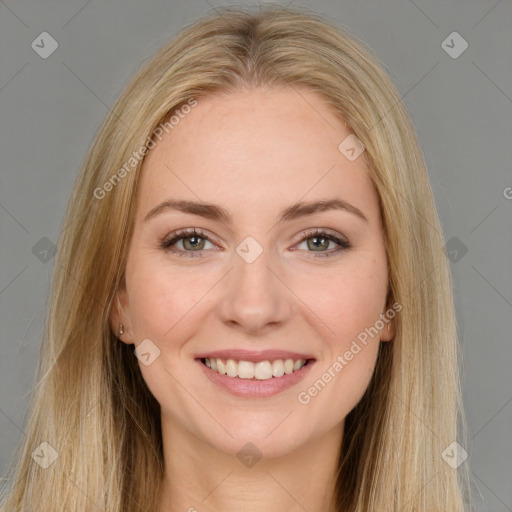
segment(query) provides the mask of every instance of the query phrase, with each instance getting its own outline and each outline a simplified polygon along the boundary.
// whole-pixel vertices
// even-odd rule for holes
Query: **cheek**
[[[153,338],[161,345],[170,339],[176,339],[176,332],[182,330],[193,317],[194,310],[205,293],[206,282],[198,278],[198,273],[193,268],[177,271],[165,266],[158,258],[140,257],[133,265],[131,269],[127,266],[127,287],[130,291],[129,297],[130,317],[136,339]]]
[[[350,412],[360,400],[367,388],[373,374],[380,344],[380,330],[376,326],[384,307],[387,290],[387,270],[384,262],[363,256],[334,271],[323,275],[318,273],[310,278],[301,281],[300,292],[308,307],[314,314],[309,314],[310,321],[322,335],[322,359],[318,361],[314,376],[305,383],[298,403],[307,404],[311,412],[323,417],[328,425],[334,425]]]
[[[323,324],[322,332],[324,333],[332,352],[344,351],[357,336],[374,326],[383,310],[387,291],[387,274],[385,266],[372,259],[366,264],[340,266],[335,272],[312,274],[307,278],[302,275],[296,282],[296,289],[306,305],[315,315],[307,315],[318,325]],[[368,337],[378,339],[378,335]]]
[[[180,387],[176,380],[183,382],[184,377],[180,373],[181,351],[201,323],[198,319],[201,309],[201,299],[206,292],[205,285],[197,276],[197,271],[169,269],[158,257],[140,256],[137,261],[134,257],[132,266],[127,265],[126,282],[129,292],[129,308],[135,342],[137,345],[145,339],[151,339],[160,350],[159,356],[148,367],[139,361],[139,367],[145,381],[153,395],[160,404],[169,404],[169,391],[173,390],[173,405],[168,407],[173,410],[186,409],[189,396],[180,392]]]

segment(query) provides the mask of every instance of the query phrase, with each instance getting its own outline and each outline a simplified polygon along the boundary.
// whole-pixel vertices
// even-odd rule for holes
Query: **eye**
[[[306,247],[313,250],[308,252],[318,253],[313,255],[311,257],[329,257],[352,247],[348,240],[342,238],[333,232],[323,229],[316,228],[303,234],[299,244],[306,242]],[[328,248],[331,242],[333,242],[339,246],[339,248],[331,251],[325,251],[321,249]],[[308,243],[311,239],[312,243]]]
[[[172,233],[163,239],[160,244],[161,249],[167,252],[171,252],[181,257],[204,257],[203,253],[205,241],[212,243],[206,233],[199,229],[194,228],[192,229],[183,229]],[[178,242],[181,242],[184,249],[174,249],[171,247]]]
[[[171,233],[160,242],[160,248],[165,252],[170,252],[181,257],[204,257],[205,243],[208,242],[213,243],[208,235],[200,229],[194,228],[190,229],[184,229]],[[351,247],[351,245],[347,240],[328,230],[316,228],[303,234],[299,244],[310,241],[311,239],[312,243],[306,243],[308,249],[313,249],[307,252],[317,253],[307,257],[328,257],[338,253]],[[339,245],[338,249],[327,251],[321,250],[329,247],[330,242]],[[176,249],[171,247],[181,242],[183,248]]]

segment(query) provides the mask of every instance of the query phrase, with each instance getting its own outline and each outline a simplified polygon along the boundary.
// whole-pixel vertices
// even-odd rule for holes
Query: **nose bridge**
[[[286,288],[276,276],[276,265],[272,258],[272,250],[265,249],[253,239],[249,237],[237,247],[236,254],[233,254],[233,263],[234,267],[226,284],[226,289],[221,300],[221,306],[220,311],[223,321],[237,324],[249,331],[256,331],[263,328],[270,323],[274,324],[284,321],[290,312],[289,297],[286,292]]]

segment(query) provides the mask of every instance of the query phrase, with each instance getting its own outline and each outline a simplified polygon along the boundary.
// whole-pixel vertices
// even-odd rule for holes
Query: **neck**
[[[165,465],[166,469],[162,495],[158,512],[229,512],[242,510],[249,512],[265,510],[269,512],[286,510],[290,512],[331,512],[335,510],[331,500],[333,493],[339,453],[343,432],[343,425],[339,425],[322,436],[280,457],[270,458],[263,457],[257,461],[244,458],[245,464],[237,456],[224,453],[190,433],[178,427],[167,418],[162,420],[162,429]]]

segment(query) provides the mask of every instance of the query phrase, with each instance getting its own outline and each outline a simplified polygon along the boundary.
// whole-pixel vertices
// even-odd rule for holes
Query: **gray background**
[[[468,450],[478,511],[512,511],[512,385],[510,333],[512,329],[511,215],[512,207],[512,125],[512,4],[506,0],[454,1],[433,0],[339,1],[292,2],[309,7],[330,18],[368,44],[392,77],[412,117],[424,151],[450,254],[463,356],[463,389],[471,439]],[[53,266],[51,243],[57,240],[71,186],[102,119],[140,63],[175,34],[185,24],[221,4],[209,0],[169,1],[30,0],[0,0],[1,77],[0,82],[1,133],[0,250],[1,357],[0,362],[0,469],[3,476],[14,447],[24,436],[23,426],[34,375]],[[30,45],[45,30],[58,42],[58,49],[44,60]],[[441,44],[455,30],[470,46],[457,58],[450,57]],[[461,42],[448,40],[457,51]]]

